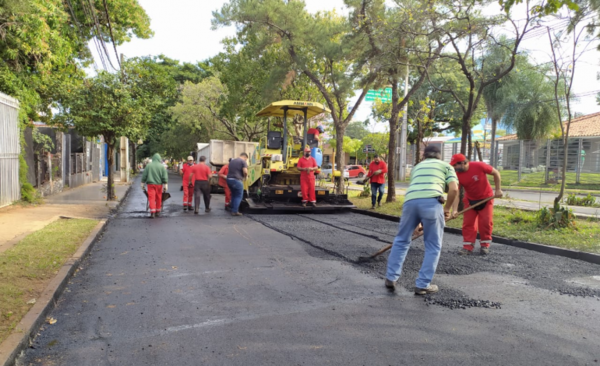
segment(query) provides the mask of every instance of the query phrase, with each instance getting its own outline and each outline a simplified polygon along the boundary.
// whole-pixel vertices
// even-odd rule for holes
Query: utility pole
[[[405,103],[401,131],[400,140],[399,145],[400,143],[399,176],[399,180],[403,182],[406,178],[406,165],[407,135],[407,119],[408,103]],[[408,88],[409,65],[407,63],[407,67],[405,79],[404,98],[406,99]]]

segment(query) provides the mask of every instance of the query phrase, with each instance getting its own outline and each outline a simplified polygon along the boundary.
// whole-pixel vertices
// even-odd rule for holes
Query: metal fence
[[[0,93],[0,207],[8,205],[15,201],[20,199],[19,165],[20,139],[18,124],[18,114],[19,104],[17,100],[4,94]]]
[[[71,160],[70,164],[71,170],[71,175],[77,174],[86,171],[85,160],[85,154],[83,153],[74,153],[72,154],[71,155]]]
[[[567,161],[565,167],[564,160],[564,146],[561,140],[515,140],[498,142],[502,150],[498,157],[498,162],[496,166],[502,173],[503,184],[528,187],[541,187],[561,184],[563,169],[566,170],[566,183],[568,188],[591,189],[600,189],[600,137],[570,138],[567,149]]]

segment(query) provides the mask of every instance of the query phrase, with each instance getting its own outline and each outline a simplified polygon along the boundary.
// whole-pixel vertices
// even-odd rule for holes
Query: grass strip
[[[33,305],[47,285],[51,281],[68,258],[72,256],[97,224],[97,220],[79,219],[60,219],[29,235],[10,249],[0,255],[0,343],[4,340]]]
[[[546,229],[538,227],[536,223],[536,212],[525,211],[520,209],[494,206],[494,235],[516,240],[543,244],[592,253],[600,253],[600,224],[596,220],[586,219],[575,219],[577,230],[565,229]],[[402,210],[403,197],[397,197],[397,202],[385,203],[385,194],[382,207],[373,211],[396,216],[401,216]],[[358,197],[359,191],[350,195],[350,199],[358,209],[371,209],[371,197]],[[447,223],[448,227],[461,228],[463,221],[459,218]]]

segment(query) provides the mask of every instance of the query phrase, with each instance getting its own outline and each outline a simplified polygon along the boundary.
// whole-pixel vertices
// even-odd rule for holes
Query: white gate
[[[19,164],[20,142],[18,123],[18,114],[19,104],[17,100],[0,92],[0,207],[6,206],[20,199]]]

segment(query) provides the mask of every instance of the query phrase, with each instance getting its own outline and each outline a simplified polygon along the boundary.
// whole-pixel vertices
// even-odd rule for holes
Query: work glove
[[[167,192],[168,188],[168,184],[164,184],[163,187],[163,191],[166,192]]]
[[[141,183],[141,189],[144,191],[146,191],[146,188],[145,183]]]

